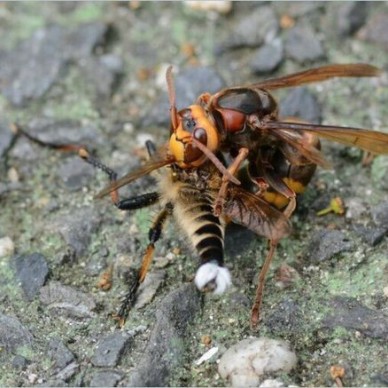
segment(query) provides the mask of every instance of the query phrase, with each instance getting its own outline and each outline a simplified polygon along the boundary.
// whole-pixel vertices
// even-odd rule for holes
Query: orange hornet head
[[[179,167],[184,168],[198,167],[206,161],[209,156],[214,160],[215,158],[214,154],[218,149],[220,141],[217,129],[214,123],[203,106],[199,105],[193,105],[187,108],[177,112],[175,91],[173,86],[172,69],[171,65],[167,70],[166,76],[170,103],[171,125],[171,134],[169,144],[169,150]]]

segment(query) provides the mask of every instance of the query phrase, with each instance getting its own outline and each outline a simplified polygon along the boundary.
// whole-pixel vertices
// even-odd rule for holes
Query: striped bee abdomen
[[[224,235],[225,223],[223,219],[215,216],[213,212],[211,196],[203,195],[193,195],[192,189],[187,193],[182,189],[180,202],[175,204],[174,211],[175,218],[185,231],[198,254],[200,258],[200,264],[195,279],[195,283],[200,290],[211,291],[218,293],[222,293],[230,284],[230,275],[228,270],[223,267],[224,259]]]

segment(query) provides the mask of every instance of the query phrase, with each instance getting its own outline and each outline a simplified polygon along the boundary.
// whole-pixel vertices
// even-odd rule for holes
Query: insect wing
[[[388,154],[388,133],[384,133],[365,129],[361,129],[350,127],[324,126],[311,124],[283,122],[273,122],[264,123],[263,128],[272,130],[271,133],[278,138],[289,139],[292,146],[292,132],[306,131],[326,139],[350,146],[354,146],[375,154]]]
[[[173,163],[174,159],[166,157],[162,159],[152,159],[147,162],[142,166],[135,170],[127,174],[118,180],[113,182],[98,193],[95,198],[99,199],[118,189],[123,186],[128,184],[151,172],[169,164]]]
[[[337,77],[371,77],[380,75],[381,70],[373,66],[366,64],[334,64],[332,65],[324,66],[303,71],[281,77],[270,79],[251,85],[252,88],[256,88],[272,90],[281,88],[292,87],[326,80]]]
[[[278,210],[272,207],[262,199],[255,195],[239,187],[230,187],[224,209],[224,214],[232,219],[233,222],[244,226],[259,235],[267,238],[271,240],[277,240],[290,234],[291,230],[291,224],[285,215]]]

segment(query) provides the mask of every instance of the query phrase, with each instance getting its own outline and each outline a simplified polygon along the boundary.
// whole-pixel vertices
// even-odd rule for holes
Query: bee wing
[[[170,164],[174,162],[173,158],[166,156],[163,158],[154,158],[148,161],[142,166],[135,170],[130,172],[121,178],[113,182],[107,186],[96,195],[95,198],[99,199],[118,189],[123,186],[128,184],[134,181],[143,176],[148,174],[157,169]]]
[[[290,234],[291,230],[291,225],[287,217],[281,212],[270,205],[265,201],[257,196],[239,187],[233,186],[229,188],[227,200],[224,209],[224,214],[232,219],[233,222],[244,226],[259,235],[272,240],[277,240]]]
[[[281,77],[270,79],[251,85],[252,88],[268,89],[269,90],[291,87],[322,81],[336,77],[371,77],[380,75],[381,70],[371,65],[365,64],[333,64],[299,72]]]
[[[370,130],[349,127],[327,126],[302,123],[280,122],[272,121],[264,124],[261,128],[271,130],[271,134],[283,140],[288,141],[294,146],[298,141],[298,132],[303,131],[309,132],[326,139],[350,146],[355,146],[369,152],[376,154],[388,154],[388,133],[384,133]],[[300,144],[295,147],[299,150],[304,146],[299,142]]]

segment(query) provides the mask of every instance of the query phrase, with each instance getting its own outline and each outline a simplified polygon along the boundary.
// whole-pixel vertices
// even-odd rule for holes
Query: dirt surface
[[[369,63],[384,69],[377,79],[341,79],[277,93],[283,115],[298,115],[315,122],[370,128],[387,132],[388,111],[388,2],[222,3],[226,10],[199,10],[184,3],[160,2],[87,3],[68,2],[52,3],[0,3],[0,155],[1,159],[0,204],[0,386],[113,386],[117,385],[222,386],[229,384],[219,376],[216,361],[227,348],[248,336],[264,336],[289,342],[299,361],[293,372],[269,375],[287,386],[333,386],[330,366],[343,365],[345,386],[388,386],[388,331],[387,304],[388,158],[379,156],[364,168],[361,151],[323,142],[324,151],[334,170],[318,169],[293,218],[294,234],[282,241],[268,277],[259,333],[250,332],[249,323],[250,307],[256,287],[255,283],[267,243],[246,230],[233,226],[226,231],[226,263],[233,276],[233,288],[222,297],[201,296],[190,283],[198,265],[196,257],[187,247],[183,233],[170,223],[157,247],[154,263],[137,305],[122,330],[117,329],[109,315],[118,309],[130,271],[139,265],[157,207],[127,213],[118,211],[107,199],[97,201],[92,198],[106,183],[106,176],[72,155],[56,152],[12,135],[11,128],[14,121],[45,141],[85,144],[121,175],[140,165],[145,155],[144,142],[149,138],[160,144],[168,138],[169,116],[165,80],[166,66],[173,64],[179,109],[192,104],[201,92],[243,84],[328,63]],[[146,177],[121,190],[124,197],[154,190],[152,177]],[[337,195],[345,202],[346,215],[316,216]],[[113,286],[107,293],[97,288],[99,277],[113,264]],[[220,348],[215,356],[198,366],[194,362],[212,346]]]

